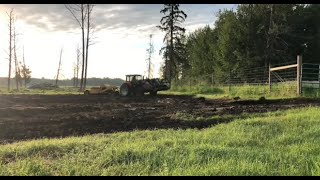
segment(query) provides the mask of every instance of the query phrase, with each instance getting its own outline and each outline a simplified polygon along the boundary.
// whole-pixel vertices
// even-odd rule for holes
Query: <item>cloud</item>
[[[125,29],[129,33],[150,33],[160,31],[154,26],[158,25],[163,14],[160,14],[160,10],[163,8],[163,4],[132,4],[128,5],[124,4],[97,4],[94,8],[92,16],[92,22],[95,27],[96,31],[111,30],[118,30]],[[70,31],[79,30],[79,26],[69,11],[68,11],[63,4],[15,4],[13,5],[7,4],[1,6],[6,9],[14,8],[19,19],[24,21],[28,24],[36,26],[38,28],[49,31]],[[213,24],[215,17],[215,13],[221,8],[231,8],[235,5],[217,5],[211,4],[207,5],[203,4],[195,5],[197,4],[181,4],[180,9],[185,11],[188,16],[184,25],[185,25],[188,30],[188,26],[193,27],[197,27],[197,24]]]

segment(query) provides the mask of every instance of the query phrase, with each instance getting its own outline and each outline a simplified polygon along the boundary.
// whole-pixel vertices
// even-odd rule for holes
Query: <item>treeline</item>
[[[179,55],[179,62],[172,78],[179,79],[194,77],[212,74],[215,82],[223,82],[227,80],[230,74],[241,79],[247,78],[246,74],[250,71],[261,71],[261,69],[267,69],[270,65],[283,64],[296,61],[297,55],[302,55],[304,62],[320,63],[320,5],[316,4],[307,5],[295,4],[251,4],[247,5],[243,4],[238,6],[236,10],[224,10],[219,12],[213,28],[207,26],[199,29],[180,39],[185,45],[185,51],[183,59]],[[208,76],[208,80],[211,80],[211,76]]]
[[[87,81],[87,86],[99,86],[103,84],[108,85],[121,86],[121,84],[125,81],[119,78],[111,79],[113,78],[88,78]],[[48,83],[51,84],[55,84],[55,80],[54,79],[36,78],[31,78],[29,84],[28,82],[27,87],[38,84]],[[62,80],[59,80],[58,82],[58,86],[62,87],[65,86],[73,86],[74,84],[74,80],[72,79],[66,79]],[[7,87],[7,78],[0,78],[0,87],[5,88],[3,87]],[[12,87],[14,87],[13,84]],[[13,79],[12,80],[13,82]]]

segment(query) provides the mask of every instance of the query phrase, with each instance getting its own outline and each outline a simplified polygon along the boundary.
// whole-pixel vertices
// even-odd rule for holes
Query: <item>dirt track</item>
[[[106,96],[61,95],[47,96],[49,95],[22,95],[10,96],[0,95],[0,144],[22,140],[49,137],[61,137],[82,135],[98,133],[109,133],[121,131],[130,131],[136,129],[192,128],[204,128],[219,123],[232,121],[232,118],[224,118],[222,115],[228,114],[239,115],[243,113],[260,113],[282,109],[286,109],[313,105],[320,106],[320,100],[293,99],[285,100],[263,101],[238,101],[236,102],[228,100],[205,100],[201,98],[194,98],[190,96],[178,96],[160,95],[157,97],[129,98]],[[218,120],[196,121],[176,119],[174,115],[179,112],[196,116],[209,117],[216,115],[221,115],[221,119]]]

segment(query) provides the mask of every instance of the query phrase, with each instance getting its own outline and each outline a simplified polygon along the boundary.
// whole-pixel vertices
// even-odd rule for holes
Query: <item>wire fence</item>
[[[258,67],[254,68],[249,68],[245,69],[240,72],[231,72],[223,76],[218,76],[213,73],[199,76],[185,75],[183,79],[174,80],[172,84],[172,90],[174,91],[187,92],[212,95],[256,97],[258,96],[263,97],[267,96],[278,97],[296,97],[297,95],[298,83],[297,68],[290,68],[277,71],[269,71],[269,67]],[[302,64],[302,86],[302,96],[316,96],[320,97],[320,65],[314,64]],[[288,62],[287,63],[275,64],[271,67],[279,67],[297,63],[296,61]]]
[[[315,94],[318,97],[320,97],[320,64],[316,64],[304,63],[302,66],[302,92],[307,96],[311,96]]]
[[[310,85],[316,84],[317,85],[312,87],[316,88],[319,88],[320,70],[320,65],[316,64],[303,64],[302,71],[302,82],[307,85],[309,84]]]

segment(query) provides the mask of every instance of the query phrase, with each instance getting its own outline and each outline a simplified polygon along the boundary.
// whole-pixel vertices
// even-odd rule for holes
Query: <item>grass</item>
[[[304,87],[302,92],[303,94],[303,96],[308,97],[314,98],[315,97],[320,97],[320,88]]]
[[[262,116],[254,115],[240,118],[228,124],[222,124],[201,130],[192,129],[184,130],[167,130],[139,131],[106,135],[98,135],[79,137],[73,137],[61,139],[47,139],[4,145],[0,145],[0,175],[320,175],[320,108],[316,107],[305,108],[280,112],[267,113]],[[187,115],[187,118],[194,118]],[[176,116],[185,116],[180,114]]]
[[[208,98],[230,98],[239,97],[243,99],[259,99],[260,97],[264,97],[269,99],[288,98],[292,98],[297,97],[296,85],[292,83],[287,83],[283,84],[279,83],[272,86],[272,90],[270,94],[269,85],[242,85],[222,86],[214,86],[214,87],[206,85],[198,86],[173,86],[170,91],[161,92],[164,94],[183,95],[191,95],[200,96]],[[320,89],[310,88],[304,87],[301,94],[305,97],[320,97]]]
[[[228,86],[216,86],[214,87],[205,85],[199,86],[174,86],[168,91],[162,91],[158,94],[184,95],[193,95],[197,97],[202,97],[214,99],[217,98],[229,98],[239,97],[242,99],[258,99],[261,97],[265,97],[269,99],[288,98],[292,98],[296,97],[296,86],[293,84],[281,84],[273,85],[272,92],[273,93],[269,93],[269,85],[234,85],[230,87]],[[43,95],[67,95],[73,94],[78,95],[83,93],[78,91],[78,88],[70,87],[65,87],[54,90],[43,90],[27,89],[23,88],[18,91],[14,89],[9,91],[5,88],[0,88],[0,94],[9,95],[19,94],[28,95],[42,94]],[[320,89],[307,87],[304,87],[301,94],[305,97],[320,97]],[[86,88],[91,89],[91,86]]]

